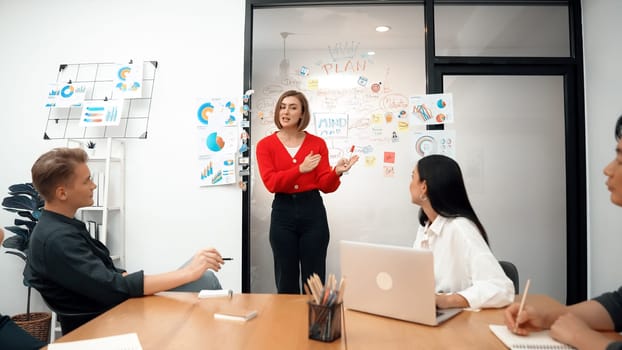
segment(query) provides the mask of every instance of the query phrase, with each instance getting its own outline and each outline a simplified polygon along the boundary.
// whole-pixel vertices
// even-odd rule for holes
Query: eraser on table
[[[229,289],[221,289],[217,290],[201,290],[198,295],[199,298],[212,298],[227,297],[231,297],[233,293],[233,291]]]

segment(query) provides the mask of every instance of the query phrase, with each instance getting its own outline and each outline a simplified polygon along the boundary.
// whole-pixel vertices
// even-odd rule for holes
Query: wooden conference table
[[[56,341],[59,342],[72,341],[136,332],[144,349],[346,349],[343,331],[341,338],[329,343],[308,339],[308,297],[301,295],[252,294],[234,294],[232,298],[199,299],[197,293],[166,292],[153,296],[130,299]],[[438,327],[432,327],[346,310],[347,348],[354,349],[505,349],[504,345],[489,331],[488,324],[503,324],[503,309],[488,309],[477,312],[465,311]],[[244,322],[214,319],[214,313],[232,305],[257,310],[259,315],[250,321]],[[551,298],[543,295],[529,295],[528,302],[534,306],[558,303]],[[612,337],[622,338],[615,333],[611,333]]]

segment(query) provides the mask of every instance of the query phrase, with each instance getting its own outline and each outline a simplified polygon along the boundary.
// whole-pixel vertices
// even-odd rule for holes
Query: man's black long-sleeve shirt
[[[122,277],[122,271],[114,266],[109,250],[99,241],[92,238],[83,222],[54,212],[43,210],[40,218],[32,234],[28,249],[28,259],[24,272],[25,281],[38,290],[51,307],[64,312],[103,312],[131,297],[143,296],[144,292],[144,275],[142,270]]]
[[[614,324],[614,330],[618,332],[622,331],[622,286],[616,291],[605,293],[593,299],[603,305],[609,314]],[[608,345],[607,350],[622,350],[622,342],[613,342]]]

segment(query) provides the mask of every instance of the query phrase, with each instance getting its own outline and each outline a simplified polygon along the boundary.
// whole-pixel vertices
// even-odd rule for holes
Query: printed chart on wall
[[[122,63],[96,63],[64,64],[60,65],[56,81],[49,84],[45,105],[49,110],[43,139],[60,139],[135,138],[142,139],[147,138],[148,124],[157,65],[157,61],[141,61]]]
[[[413,124],[426,125],[445,124],[454,122],[453,104],[453,98],[451,94],[427,94],[429,95],[415,96],[410,97],[409,102],[410,114]],[[414,133],[414,150],[419,157],[422,157],[433,154],[440,154],[455,158],[456,154],[456,134],[454,130],[416,130]]]
[[[195,119],[196,120],[197,150],[198,156],[197,177],[200,186],[213,186],[231,184],[236,182],[236,157],[239,150],[240,139],[247,137],[242,132],[239,126],[241,102],[237,99],[217,98],[207,98],[198,100]]]
[[[426,125],[452,123],[454,122],[453,107],[453,99],[452,94],[427,94],[429,95],[415,96],[410,97],[409,102],[412,118],[415,124]]]
[[[455,159],[456,140],[455,131],[451,130],[430,130],[428,131],[419,131],[414,133],[415,144],[414,149],[418,156],[422,157],[433,154],[441,154]]]

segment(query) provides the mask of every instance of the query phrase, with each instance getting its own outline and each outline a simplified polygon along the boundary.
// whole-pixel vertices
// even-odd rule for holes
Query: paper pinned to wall
[[[141,63],[116,64],[114,71],[114,76],[112,77],[114,89],[113,90],[114,97],[119,99],[130,98],[138,98],[142,97],[143,67],[142,61],[135,61]]]
[[[87,85],[83,83],[73,83],[70,82],[66,83],[53,83],[49,84],[47,99],[45,107],[54,107],[58,108],[75,107],[79,107],[85,99],[87,92]]]
[[[198,176],[200,186],[211,186],[231,184],[236,183],[236,164],[237,152],[241,152],[240,143],[244,141],[244,136],[239,123],[242,118],[243,105],[240,98],[204,98],[198,101],[195,120],[198,145]]]
[[[99,100],[89,100],[83,102],[79,126],[84,127],[109,126],[118,126],[120,123],[124,105],[124,100],[107,100],[103,101]]]
[[[456,156],[456,132],[453,130],[428,130],[424,131],[418,131],[414,133],[414,150],[419,157],[422,157],[433,154],[441,154],[453,158]]]
[[[453,98],[451,93],[447,93],[443,94],[432,94],[413,96],[409,98],[409,109],[411,112],[411,118],[414,124],[426,124],[424,125],[454,123],[453,103]]]
[[[232,184],[236,182],[235,167],[235,154],[223,154],[221,155],[217,155],[202,157],[198,160],[200,177],[199,178],[200,186],[214,186],[219,185]]]

